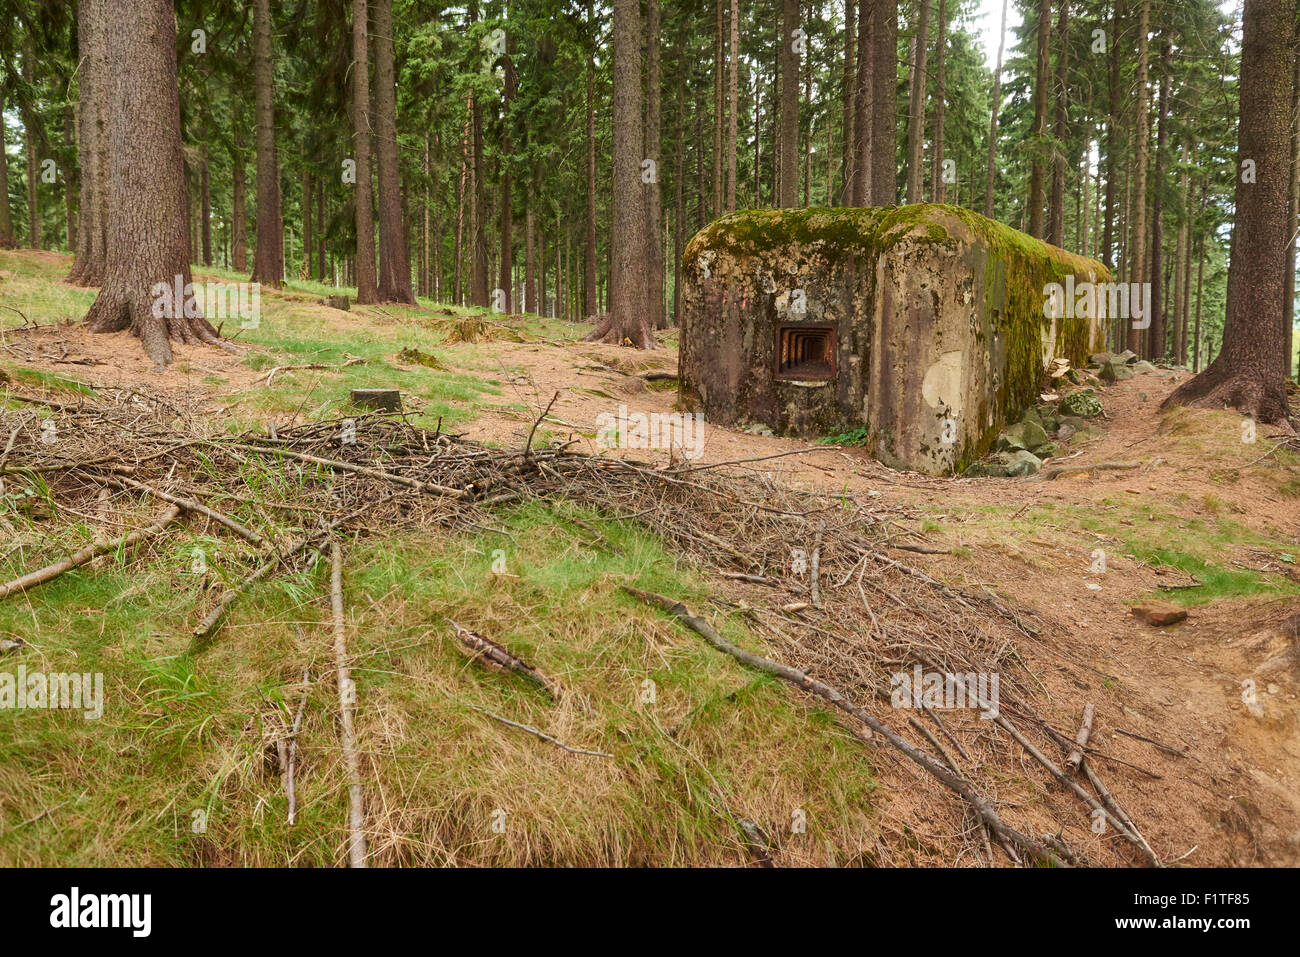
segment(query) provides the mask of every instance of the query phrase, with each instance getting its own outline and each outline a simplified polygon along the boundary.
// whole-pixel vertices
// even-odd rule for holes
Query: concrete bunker
[[[815,437],[863,430],[868,451],[886,464],[940,475],[958,471],[987,451],[1001,427],[1037,400],[1045,367],[1060,356],[1081,367],[1103,344],[1105,323],[1083,303],[1062,309],[1063,298],[1048,300],[1051,284],[1107,283],[1111,276],[1099,262],[1069,253],[959,207],[922,204],[897,207],[741,211],[721,218],[698,233],[687,246],[683,260],[679,371],[683,403],[719,425],[744,428],[761,424],[782,435]]]

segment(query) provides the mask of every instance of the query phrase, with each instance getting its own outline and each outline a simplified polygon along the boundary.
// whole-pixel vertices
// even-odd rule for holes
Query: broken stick
[[[349,863],[352,868],[366,868],[366,847],[364,831],[363,801],[359,757],[356,747],[353,709],[356,701],[356,687],[350,673],[346,648],[346,631],[342,592],[342,555],[340,546],[336,540],[331,543],[331,607],[337,677],[341,715],[341,746],[349,783]]]
[[[1069,773],[1077,772],[1084,757],[1084,750],[1087,746],[1092,731],[1095,709],[1092,702],[1086,702],[1084,708],[1081,724],[1075,739],[1075,746],[1070,752],[1067,759]]]
[[[59,561],[0,585],[0,598],[35,587],[56,578],[64,572],[83,565],[106,553],[128,548],[142,540],[160,534],[181,512],[180,506],[169,505],[150,526],[135,531],[114,540],[90,545]]]

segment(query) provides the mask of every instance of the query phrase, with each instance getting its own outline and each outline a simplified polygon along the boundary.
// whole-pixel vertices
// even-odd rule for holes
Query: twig
[[[551,698],[558,701],[560,696],[558,689],[551,681],[535,668],[500,644],[469,629],[450,619],[446,619],[453,628],[456,638],[469,649],[475,659],[484,658],[497,667],[516,673],[535,683],[548,693]]]
[[[166,502],[180,506],[186,510],[202,514],[233,531],[253,544],[260,546],[265,542],[264,538],[226,515],[194,500],[177,496],[124,476],[115,476],[109,480],[120,487],[129,487],[144,491]]]
[[[1114,730],[1119,733],[1129,737],[1149,743],[1161,750],[1179,757],[1187,757],[1186,751],[1180,751],[1149,737],[1117,727]]]
[[[309,669],[303,668],[303,692],[299,707],[295,716],[288,745],[288,754],[286,778],[286,788],[288,804],[288,823],[291,827],[295,823],[296,808],[295,769],[298,740],[308,696],[308,691],[310,684],[310,676]]]
[[[825,529],[825,520],[821,519],[817,527],[811,559],[810,570],[810,595],[813,606],[819,610],[823,607],[820,589],[820,552]]]
[[[557,746],[568,752],[575,754],[613,758],[614,754],[598,751],[593,751],[571,747],[535,728],[521,723],[515,722],[485,709],[472,705],[467,705],[473,709],[503,724],[519,729]]]
[[[35,587],[51,580],[71,569],[84,565],[103,554],[120,549],[127,549],[142,540],[160,534],[180,513],[179,506],[169,505],[150,526],[132,532],[115,540],[93,544],[59,561],[29,573],[0,586],[0,598]]]
[[[342,551],[336,539],[331,544],[331,607],[337,677],[341,714],[341,747],[349,781],[349,861],[352,868],[363,868],[367,866],[363,810],[363,797],[360,773],[359,757],[356,747],[353,709],[356,701],[356,687],[351,675],[346,652],[346,632],[342,591]]]
[[[622,589],[637,598],[668,613],[692,629],[710,644],[749,666],[781,678],[822,698],[862,722],[943,784],[967,800],[992,831],[1004,837],[1036,858],[1057,861],[1057,856],[1040,842],[1005,824],[997,812],[970,783],[925,752],[917,748],[888,726],[849,701],[836,689],[793,668],[743,650],[729,642],[716,632],[708,622],[691,614],[684,604],[663,596],[626,586]]]
[[[1070,752],[1067,759],[1067,763],[1070,773],[1076,772],[1084,758],[1084,750],[1087,746],[1092,731],[1095,709],[1092,702],[1086,702],[1084,708],[1081,723],[1075,739],[1075,746]]]
[[[557,389],[550,401],[545,408],[541,415],[534,421],[529,433],[525,446],[524,453],[525,459],[531,455],[533,438],[540,423],[546,418],[555,402],[558,400],[560,393]]]

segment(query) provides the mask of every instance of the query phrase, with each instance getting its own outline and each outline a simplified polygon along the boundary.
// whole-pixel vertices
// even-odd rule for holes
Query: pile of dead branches
[[[10,512],[41,507],[83,525],[106,512],[141,516],[121,537],[102,539],[0,585],[0,597],[35,587],[104,553],[161,534],[184,518],[237,543],[246,570],[194,611],[196,649],[217,636],[227,611],[252,584],[298,569],[339,538],[408,527],[490,528],[492,510],[536,499],[564,499],[590,508],[606,522],[640,522],[695,564],[713,571],[721,593],[712,599],[716,615],[740,617],[769,643],[771,659],[737,648],[672,597],[631,592],[672,615],[715,647],[823,698],[842,711],[860,737],[887,744],[944,788],[932,790],[964,847],[989,864],[1002,857],[1017,862],[1159,864],[1158,857],[1097,775],[1093,760],[1124,765],[1087,745],[1090,712],[1080,729],[1052,727],[1034,708],[1040,685],[1016,651],[1021,642],[1043,642],[1039,623],[988,593],[949,586],[900,559],[901,513],[872,499],[792,490],[765,478],[757,460],[698,467],[581,454],[564,442],[533,449],[537,423],[521,449],[498,449],[411,424],[400,414],[370,413],[232,435],[202,413],[123,390],[103,390],[77,404],[28,396],[30,410],[0,414],[0,503]],[[965,711],[941,710],[914,699],[900,709],[896,677],[920,671],[944,676],[975,704]],[[1109,858],[1071,843],[1065,833],[1085,835],[1104,820]],[[981,700],[973,682],[978,675],[998,675],[997,700]],[[20,540],[25,530],[0,512],[0,525]],[[605,549],[618,547],[590,522],[587,528]],[[37,554],[53,552],[48,538],[30,542]],[[52,513],[27,524],[28,530],[57,520]]]

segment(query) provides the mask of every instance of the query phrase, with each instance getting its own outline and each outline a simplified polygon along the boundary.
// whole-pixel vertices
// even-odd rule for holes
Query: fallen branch
[[[703,619],[691,614],[684,604],[663,596],[626,586],[622,590],[635,597],[668,613],[696,632],[710,644],[749,666],[780,678],[822,698],[863,723],[944,785],[968,801],[985,824],[996,834],[1024,850],[1034,858],[1060,863],[1058,856],[1040,842],[1007,825],[973,785],[925,752],[917,748],[888,726],[849,701],[836,689],[793,668],[743,650],[723,638]]]
[[[296,808],[295,769],[298,740],[308,696],[310,681],[309,669],[303,668],[303,691],[300,703],[292,725],[288,746],[287,768],[285,785],[288,803],[288,823],[291,827],[295,823]]]
[[[356,701],[356,687],[350,673],[346,649],[346,631],[342,592],[342,552],[336,539],[331,545],[331,607],[337,677],[342,725],[341,746],[349,783],[349,863],[354,869],[367,867],[359,757],[356,747],[353,709]]]
[[[169,505],[151,525],[110,541],[90,545],[59,561],[29,573],[0,586],[0,598],[41,585],[72,569],[86,564],[99,556],[116,550],[129,548],[138,542],[161,533],[179,514],[181,510],[177,505]]]
[[[1187,757],[1185,751],[1180,751],[1154,739],[1122,728],[1116,727],[1114,730],[1118,733],[1150,744],[1167,753],[1180,757]]]
[[[516,673],[538,685],[554,700],[559,700],[559,692],[556,686],[536,669],[498,643],[464,627],[451,619],[446,619],[452,626],[457,639],[469,649],[474,659],[486,659],[490,665]]]
[[[202,514],[231,530],[255,545],[261,546],[265,541],[261,536],[247,528],[228,516],[195,500],[177,496],[124,476],[115,476],[109,480],[120,487],[129,487],[146,492],[164,501],[181,507],[188,511]]]
[[[1092,702],[1086,702],[1084,708],[1081,723],[1075,739],[1075,746],[1070,752],[1067,759],[1067,763],[1070,773],[1077,772],[1084,757],[1084,750],[1087,746],[1092,731],[1095,709]]]
[[[1053,480],[1068,474],[1093,471],[1116,470],[1126,470],[1135,469],[1141,466],[1141,462],[1112,462],[1108,461],[1091,465],[1074,465],[1045,470],[1042,474],[1044,479]]]

